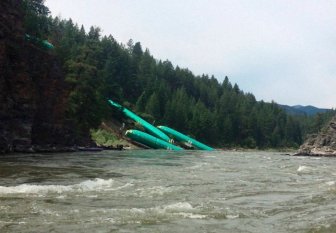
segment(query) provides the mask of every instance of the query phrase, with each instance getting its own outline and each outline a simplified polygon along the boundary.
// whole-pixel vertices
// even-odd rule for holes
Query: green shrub
[[[118,144],[119,140],[117,136],[113,133],[103,129],[99,129],[97,130],[91,130],[91,136],[92,140],[94,140],[98,146],[113,146],[117,144]]]

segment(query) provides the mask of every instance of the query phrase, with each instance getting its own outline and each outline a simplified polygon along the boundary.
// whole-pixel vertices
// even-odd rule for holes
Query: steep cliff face
[[[315,135],[311,135],[300,148],[298,154],[299,155],[321,156],[336,156],[336,115],[322,131]]]
[[[67,98],[67,87],[64,81],[64,76],[56,58],[52,53],[35,46],[29,43],[24,40],[23,17],[20,5],[21,0],[2,0],[0,3],[0,153],[16,151],[29,151],[45,146],[65,146],[75,144],[69,125],[66,124],[64,116]]]

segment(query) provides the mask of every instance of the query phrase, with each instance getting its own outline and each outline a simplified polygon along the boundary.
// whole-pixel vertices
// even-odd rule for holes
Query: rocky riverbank
[[[329,123],[328,125],[321,130],[318,134],[310,135],[301,147],[296,155],[317,156],[336,156],[336,115]]]

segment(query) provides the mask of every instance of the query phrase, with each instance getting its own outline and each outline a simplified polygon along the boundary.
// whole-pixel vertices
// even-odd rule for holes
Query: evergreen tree
[[[23,9],[25,13],[24,27],[25,27],[27,33],[33,36],[37,37],[41,39],[46,39],[47,36],[49,32],[49,25],[48,20],[47,18],[50,12],[48,8],[44,4],[44,0],[23,0],[22,3]]]
[[[160,119],[160,105],[159,101],[158,96],[156,93],[153,93],[150,97],[145,108],[145,112],[151,115],[156,119]]]

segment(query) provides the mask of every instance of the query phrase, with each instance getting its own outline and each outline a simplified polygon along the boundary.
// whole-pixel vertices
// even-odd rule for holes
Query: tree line
[[[229,147],[238,146],[251,148],[288,147],[296,147],[301,144],[306,135],[318,131],[335,112],[331,112],[313,117],[289,115],[274,102],[257,101],[253,94],[243,92],[237,84],[232,84],[227,76],[221,83],[214,76],[204,75],[196,76],[188,69],[175,66],[168,60],[162,61],[153,57],[148,49],[143,49],[140,42],[129,40],[126,45],[116,41],[112,35],[102,37],[100,27],[91,27],[88,31],[74,23],[71,19],[67,20],[49,16],[49,11],[44,5],[42,0],[24,0],[24,9],[26,13],[26,27],[27,33],[47,39],[55,45],[54,55],[58,57],[62,65],[66,80],[69,86],[69,97],[67,109],[67,118],[73,121],[74,126],[79,134],[87,132],[92,128],[98,127],[103,120],[114,117],[112,108],[107,104],[107,99],[111,99],[124,105],[157,125],[161,124],[169,126],[214,146],[221,147]]]

